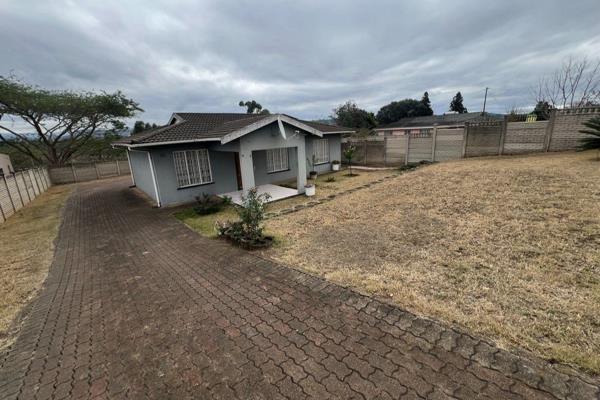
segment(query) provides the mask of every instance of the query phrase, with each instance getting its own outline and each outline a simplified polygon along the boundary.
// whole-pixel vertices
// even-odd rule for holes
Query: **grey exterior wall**
[[[331,161],[335,160],[342,161],[341,156],[341,134],[326,134],[322,137],[328,139],[329,149],[329,158],[330,162],[321,164],[317,164],[313,169],[320,173],[331,171]],[[319,139],[319,138],[312,136],[306,138],[306,156],[312,163],[313,147],[313,141]],[[310,163],[307,167],[307,172],[310,172]]]
[[[289,170],[285,171],[270,173],[267,172],[266,150],[261,150],[252,152],[252,155],[254,167],[254,177],[256,186],[271,183],[276,183],[295,179],[297,175],[298,169],[297,148],[288,148],[288,158]]]
[[[204,194],[220,194],[238,190],[238,185],[235,166],[235,152],[240,152],[240,165],[242,169],[242,180],[245,176],[253,186],[270,183],[275,183],[298,178],[302,189],[306,180],[306,158],[312,155],[312,136],[284,123],[286,139],[281,136],[277,124],[273,123],[225,145],[218,143],[204,143],[143,148],[142,151],[129,151],[133,176],[138,187],[156,201],[150,166],[146,151],[150,152],[154,168],[161,206],[180,204],[193,202],[197,196]],[[173,151],[197,149],[208,147],[213,183],[178,189],[173,156]],[[268,174],[266,166],[266,149],[283,148],[288,148],[290,170]],[[330,160],[341,160],[341,136],[336,134],[324,135],[329,140],[330,152]],[[322,172],[331,170],[330,163],[317,165],[317,171]],[[305,176],[299,177],[299,173]]]
[[[289,155],[295,154],[295,157],[289,158],[290,164],[296,161],[295,174],[291,172],[286,176],[297,178],[297,187],[303,192],[306,181],[305,138],[309,134],[293,126],[283,123],[286,136],[285,140],[280,133],[278,124],[274,122],[242,137],[239,139],[240,147],[240,159],[242,170],[242,177],[244,190],[260,184],[261,179],[263,183],[274,182],[286,179],[284,174],[280,174],[266,175],[266,162],[263,150],[279,148],[288,148],[290,152]],[[253,158],[258,156],[258,161]],[[258,177],[259,181],[255,181]]]
[[[130,150],[128,152],[131,165],[131,171],[135,185],[149,196],[155,201],[157,201],[155,193],[149,161],[147,151],[136,151]]]
[[[235,166],[234,152],[224,152],[211,150],[210,145],[190,145],[168,146],[150,149],[156,174],[160,199],[162,205],[170,205],[193,202],[197,196],[204,194],[219,194],[237,190],[237,182]],[[199,149],[197,148],[209,147],[209,157],[213,179],[213,183],[194,186],[183,188],[178,188],[173,157],[173,151]]]

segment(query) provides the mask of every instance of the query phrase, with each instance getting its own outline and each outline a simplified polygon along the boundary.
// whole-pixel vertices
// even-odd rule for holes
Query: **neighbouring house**
[[[4,175],[8,175],[14,173],[14,170],[11,161],[10,156],[6,154],[1,154],[0,152],[0,176]]]
[[[440,115],[425,116],[404,118],[392,123],[378,127],[374,130],[378,136],[397,136],[410,135],[414,137],[425,136],[430,136],[435,126],[447,128],[464,128],[466,122],[472,123],[488,121],[502,120],[504,116],[500,114],[496,114],[475,112],[469,113],[452,113]]]
[[[114,145],[126,147],[132,175],[133,184],[151,197],[160,206],[189,203],[202,194],[231,196],[234,202],[239,203],[242,192],[257,186],[259,193],[268,192],[274,200],[303,193],[309,171],[325,172],[331,170],[331,161],[341,160],[341,134],[352,133],[352,129],[297,119],[284,114],[196,113],[173,113],[168,125],[118,140]],[[295,180],[297,190],[275,184]]]

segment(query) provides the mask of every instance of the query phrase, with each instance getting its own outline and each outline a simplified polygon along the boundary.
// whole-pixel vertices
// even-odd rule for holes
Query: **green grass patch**
[[[207,215],[198,215],[191,207],[173,214],[179,220],[195,231],[208,238],[216,238],[218,237],[215,225],[217,221],[237,221],[239,218],[234,205],[229,205],[219,212]],[[265,234],[273,237],[273,246],[277,247],[281,246],[283,242],[282,238],[275,235],[267,229],[265,229]]]
[[[207,237],[213,238],[217,238],[217,232],[215,228],[216,221],[225,221],[229,220],[234,221],[239,219],[234,207],[235,206],[228,206],[219,212],[207,215],[199,215],[191,208],[175,213],[174,216],[192,229]]]

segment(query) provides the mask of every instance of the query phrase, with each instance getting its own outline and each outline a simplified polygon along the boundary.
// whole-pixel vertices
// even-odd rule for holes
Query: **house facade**
[[[202,194],[217,195],[246,191],[252,188],[294,180],[297,184],[295,194],[303,193],[309,170],[322,172],[331,170],[331,161],[341,160],[341,134],[353,132],[346,128],[296,119],[284,114],[257,115],[246,114],[190,113],[174,113],[168,125],[120,140],[113,145],[126,147],[131,170],[133,184],[147,194],[160,206],[189,203]]]

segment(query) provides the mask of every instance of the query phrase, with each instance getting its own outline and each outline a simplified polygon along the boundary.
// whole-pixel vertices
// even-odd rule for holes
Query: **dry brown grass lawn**
[[[15,318],[23,308],[32,298],[40,288],[46,276],[53,257],[54,247],[54,240],[57,234],[60,220],[60,211],[72,187],[65,185],[52,187],[6,221],[0,225],[0,254],[2,258],[0,265],[0,349],[10,343],[11,337],[9,330]]]
[[[600,162],[595,160],[595,153],[586,152],[514,157],[474,159],[436,164],[337,199],[332,202],[268,221],[268,230],[287,239],[283,245],[268,252],[275,259],[371,294],[383,296],[411,311],[459,325],[495,340],[500,346],[525,348],[546,358],[574,364],[589,371],[600,373]]]
[[[353,168],[351,177],[349,174],[349,169],[344,169],[339,171],[319,174],[318,178],[315,182],[309,179],[309,182],[314,183],[316,187],[316,191],[315,196],[309,197],[302,195],[274,202],[268,204],[268,211],[272,212],[317,200],[321,200],[332,194],[334,194],[366,184],[391,175],[396,175],[399,171],[392,169],[370,170],[362,170]],[[296,188],[296,181],[290,181],[290,187]],[[328,181],[328,179],[333,179],[333,181]]]

